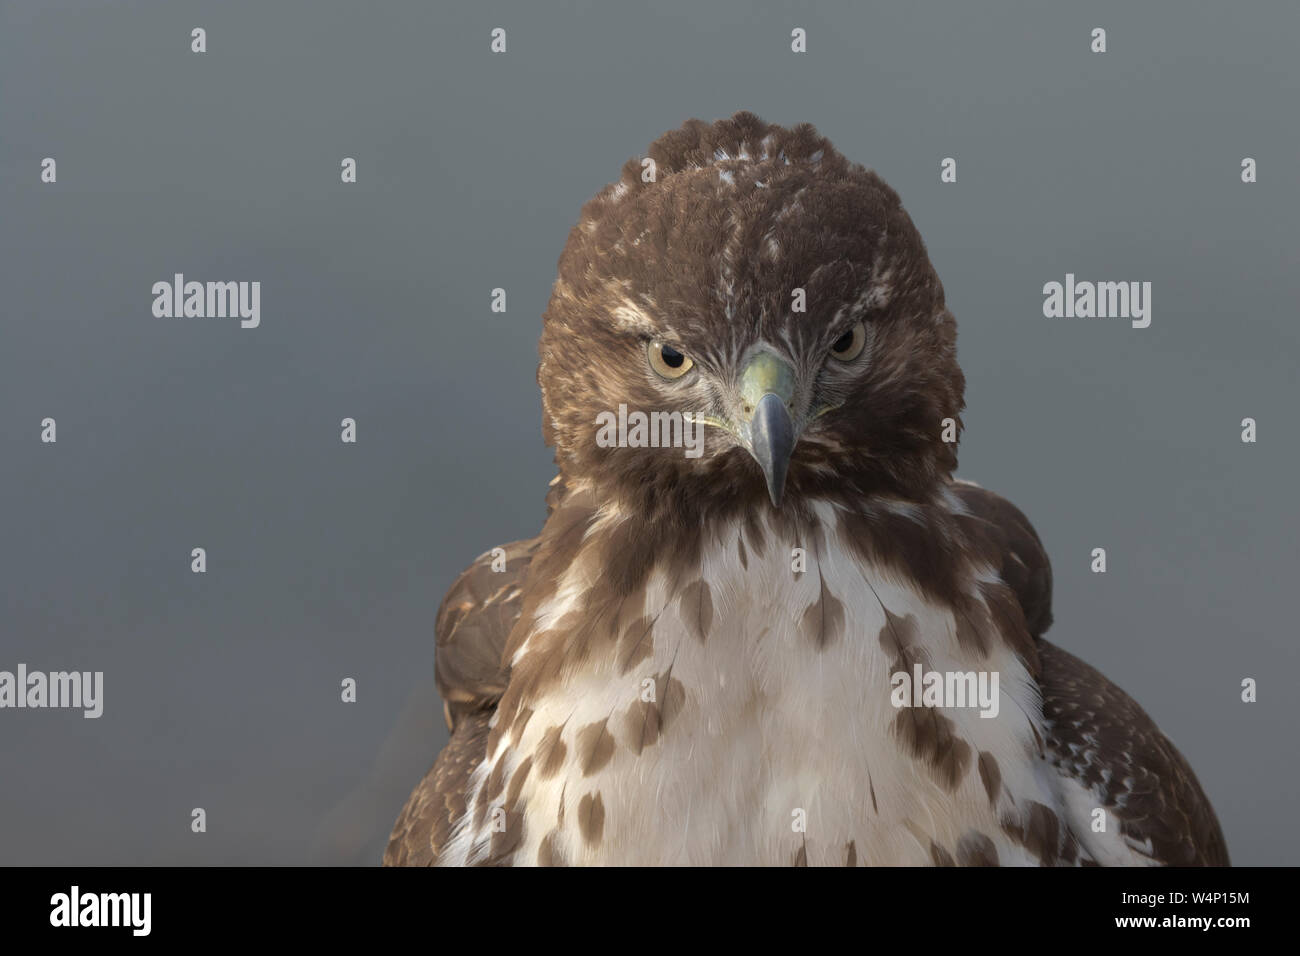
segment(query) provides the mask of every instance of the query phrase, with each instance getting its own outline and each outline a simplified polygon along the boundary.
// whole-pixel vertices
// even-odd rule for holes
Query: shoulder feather
[[[484,757],[491,718],[508,681],[509,669],[502,659],[507,638],[520,614],[522,581],[540,539],[531,539],[507,544],[482,554],[453,583],[440,606],[435,625],[435,676],[451,738],[423,779],[412,791],[393,828],[383,862],[390,866],[419,866],[434,864],[456,821],[463,815],[469,776]]]

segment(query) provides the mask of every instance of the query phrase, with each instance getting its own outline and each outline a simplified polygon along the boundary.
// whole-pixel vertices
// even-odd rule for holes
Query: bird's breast
[[[607,615],[609,628],[628,630],[574,651],[556,675],[510,713],[499,712],[496,745],[473,776],[468,813],[447,857],[471,862],[499,855],[503,862],[597,864],[928,864],[938,862],[1033,862],[1006,818],[1016,802],[1051,804],[1036,756],[1033,721],[1041,719],[1035,686],[1017,656],[999,642],[977,659],[959,640],[952,610],[926,599],[906,578],[862,560],[827,519],[816,534],[781,537],[769,528],[760,541],[741,524],[719,529],[688,576],[653,573],[635,614]],[[897,673],[997,673],[996,717],[981,716],[988,706],[898,706]],[[560,585],[544,619],[554,623],[583,614],[584,590]]]

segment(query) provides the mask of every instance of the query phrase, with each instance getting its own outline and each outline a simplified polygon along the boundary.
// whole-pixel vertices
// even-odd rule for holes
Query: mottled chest
[[[816,535],[752,539],[740,525],[718,534],[689,577],[652,574],[635,614],[608,615],[608,634],[585,633],[590,647],[511,713],[501,712],[495,746],[471,780],[470,811],[449,852],[449,860],[592,864],[893,864],[1037,862],[1025,846],[1025,808],[1054,802],[1036,759],[1033,722],[1039,713],[1034,686],[1017,656],[994,639],[977,655],[961,640],[953,609],[928,599],[904,578],[859,558],[828,521]],[[995,718],[982,717],[979,707],[896,707],[894,675],[918,665],[933,672],[997,672],[1000,697]],[[539,618],[538,631],[583,613],[584,589],[569,583]],[[519,654],[541,653],[541,640],[524,644]]]

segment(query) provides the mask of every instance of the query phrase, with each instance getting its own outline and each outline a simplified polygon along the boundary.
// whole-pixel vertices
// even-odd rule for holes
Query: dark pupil
[[[848,350],[852,344],[854,339],[854,332],[851,330],[843,335],[833,343],[832,350],[836,352],[843,352]]]
[[[666,345],[661,347],[661,356],[665,364],[671,368],[679,368],[682,364],[684,360],[684,355],[671,347]]]

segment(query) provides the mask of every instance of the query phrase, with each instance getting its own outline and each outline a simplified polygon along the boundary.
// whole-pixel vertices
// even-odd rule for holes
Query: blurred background
[[[1209,12],[1178,3],[1092,3],[1088,12],[1024,3],[739,3],[115,2],[5,0],[0,22],[0,669],[104,671],[104,716],[52,710],[0,710],[0,863],[378,864],[396,813],[447,737],[432,679],[434,613],[450,581],[477,553],[540,529],[552,453],[541,444],[536,344],[557,258],[581,204],[666,129],[747,109],[779,124],[814,123],[847,157],[876,169],[899,193],[929,246],[958,322],[968,405],[959,474],[1005,494],[1032,518],[1055,563],[1055,639],[1134,695],[1190,760],[1220,816],[1235,864],[1300,863],[1295,755],[1297,647],[1292,598],[1297,565],[1297,184],[1300,9],[1293,2],[1244,3]],[[1153,324],[1043,318],[1043,284],[1077,278],[1152,282]],[[151,286],[179,272],[196,281],[261,281],[261,320],[153,318]],[[1108,574],[1088,571],[1093,547],[1107,548]],[[1240,703],[1244,677],[1259,679],[1259,703]],[[1258,160],[1258,183],[1240,182],[1242,157]],[[1108,53],[1089,52],[1092,28],[1107,29]],[[340,183],[342,158],[357,159],[358,183]],[[1259,443],[1240,442],[1245,416],[1258,419]],[[492,28],[507,30],[507,53],[488,52]],[[358,421],[356,445],[339,441],[343,417]],[[42,158],[57,159],[57,184],[40,182]],[[192,548],[207,549],[207,574],[190,572]],[[490,312],[492,288],[508,290],[508,312]],[[807,30],[808,53],[790,52],[792,28]],[[57,419],[57,444],[39,441],[43,418]],[[957,183],[939,182],[944,157],[957,159]],[[190,832],[192,808],[207,810],[207,833]],[[207,53],[190,52],[193,28],[206,29]],[[345,677],[357,680],[357,703],[340,702]]]

